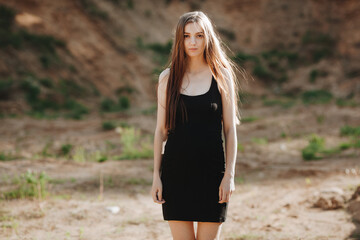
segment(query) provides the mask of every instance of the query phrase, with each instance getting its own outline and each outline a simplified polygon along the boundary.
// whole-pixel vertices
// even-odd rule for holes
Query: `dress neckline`
[[[180,93],[180,95],[188,97],[198,97],[206,95],[211,91],[213,84],[214,80],[215,82],[213,75],[212,76],[211,83],[210,87],[208,91],[202,94],[196,95],[188,95]]]

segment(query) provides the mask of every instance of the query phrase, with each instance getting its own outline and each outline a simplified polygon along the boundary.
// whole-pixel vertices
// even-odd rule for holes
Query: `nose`
[[[195,37],[191,37],[191,44],[195,44],[196,42],[196,38]]]

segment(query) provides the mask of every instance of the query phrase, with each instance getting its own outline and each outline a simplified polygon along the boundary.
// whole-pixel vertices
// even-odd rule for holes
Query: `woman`
[[[235,189],[234,178],[237,147],[236,125],[240,123],[237,97],[238,87],[234,73],[235,65],[225,54],[218,36],[215,32],[212,24],[208,17],[200,11],[186,13],[180,17],[176,30],[169,67],[160,74],[157,90],[158,101],[157,120],[154,142],[154,168],[153,183],[151,192],[154,202],[162,204],[163,216],[168,222],[174,239],[195,239],[194,227],[193,222],[197,222],[196,240],[219,239],[222,224],[226,219],[228,203],[231,195]],[[222,129],[225,137],[226,163],[223,148]],[[166,142],[164,154],[162,152],[164,140]]]

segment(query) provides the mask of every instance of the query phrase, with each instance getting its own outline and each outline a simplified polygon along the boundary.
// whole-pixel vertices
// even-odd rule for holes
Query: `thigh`
[[[197,235],[196,239],[199,240],[219,240],[220,238],[221,229],[222,225],[222,222],[216,223],[218,222],[198,222],[197,229]]]
[[[168,223],[170,227],[173,238],[173,240],[195,240],[194,226],[192,221],[179,221],[169,220]]]

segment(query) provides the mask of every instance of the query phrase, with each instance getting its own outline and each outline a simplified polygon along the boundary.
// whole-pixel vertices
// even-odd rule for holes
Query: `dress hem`
[[[175,218],[164,218],[164,221],[188,221],[203,222],[213,222],[222,223],[226,221],[226,219],[220,220],[205,220],[197,219],[193,219],[185,218],[187,219]]]

